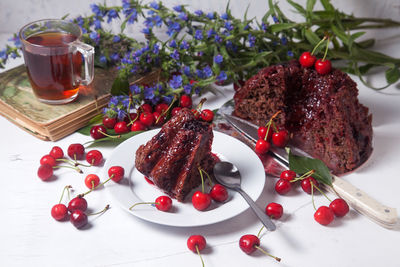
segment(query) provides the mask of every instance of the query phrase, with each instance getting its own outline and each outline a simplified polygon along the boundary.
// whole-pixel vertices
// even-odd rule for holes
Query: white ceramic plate
[[[207,225],[223,221],[233,217],[245,211],[249,206],[237,192],[229,191],[229,199],[223,204],[213,202],[211,206],[205,211],[198,211],[192,206],[190,194],[184,203],[179,202],[173,198],[173,209],[169,212],[163,212],[150,205],[139,205],[130,210],[129,207],[135,203],[140,202],[153,202],[158,196],[165,195],[162,191],[147,182],[144,177],[135,167],[135,153],[141,144],[145,143],[153,137],[160,129],[156,129],[136,135],[117,146],[105,163],[103,170],[104,174],[103,177],[107,177],[107,171],[110,167],[115,165],[122,166],[125,170],[125,178],[119,183],[108,182],[105,186],[115,200],[117,200],[123,209],[136,216],[144,220],[164,225],[183,227],[189,227]],[[214,131],[214,138],[212,148],[212,152],[216,153],[221,159],[232,162],[240,171],[242,178],[242,187],[249,195],[253,200],[257,200],[263,190],[265,179],[265,175],[263,166],[257,155],[246,145],[234,138],[225,134]]]

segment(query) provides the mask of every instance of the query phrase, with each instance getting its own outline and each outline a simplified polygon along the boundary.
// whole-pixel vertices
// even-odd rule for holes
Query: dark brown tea
[[[46,100],[59,100],[68,99],[76,95],[79,89],[79,82],[81,73],[82,61],[81,53],[71,51],[69,44],[78,38],[71,33],[55,32],[44,32],[29,37],[26,41],[33,45],[26,46],[24,56],[28,75],[35,94],[38,98]]]

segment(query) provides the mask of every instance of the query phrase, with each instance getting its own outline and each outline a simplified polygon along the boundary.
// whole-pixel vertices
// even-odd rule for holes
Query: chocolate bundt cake
[[[275,121],[279,128],[285,129],[291,133],[291,145],[298,147],[314,157],[322,160],[336,174],[341,174],[352,170],[364,162],[370,155],[372,151],[372,115],[368,115],[368,108],[359,103],[357,85],[348,75],[337,69],[333,69],[328,75],[319,75],[314,68],[304,68],[294,59],[287,63],[268,67],[263,69],[257,74],[248,80],[235,94],[234,98],[235,104],[234,115],[253,122],[258,125],[265,125],[276,111],[281,111]]]
[[[192,189],[201,184],[201,180],[199,171],[199,167],[210,174],[215,163],[214,158],[211,153],[211,148],[213,137],[213,133],[210,124],[197,120],[191,110],[185,108],[163,125],[160,131],[149,141],[145,145],[141,145],[136,152],[135,166],[143,174],[153,181],[156,186],[172,197],[182,202]]]

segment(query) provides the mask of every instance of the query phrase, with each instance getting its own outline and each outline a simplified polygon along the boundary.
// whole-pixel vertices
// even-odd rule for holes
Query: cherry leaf
[[[321,160],[302,156],[295,155],[289,151],[289,168],[299,174],[303,174],[311,170],[314,170],[315,172],[312,176],[317,180],[327,185],[331,186],[332,184],[332,177],[328,168],[327,167]]]

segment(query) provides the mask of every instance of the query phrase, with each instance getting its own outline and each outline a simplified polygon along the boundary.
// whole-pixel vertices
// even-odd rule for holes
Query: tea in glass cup
[[[94,71],[94,48],[80,41],[82,33],[79,26],[70,22],[61,20],[42,20],[28,24],[21,29],[19,36],[22,42],[23,53],[28,76],[35,95],[42,102],[49,104],[63,104],[73,101],[78,95],[80,85],[89,85],[93,79]]]

